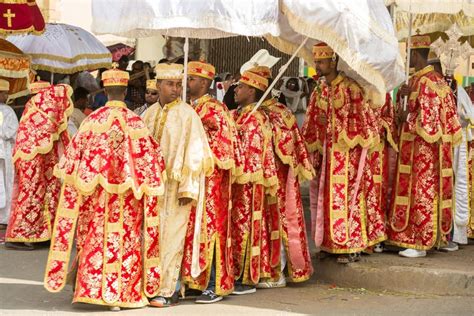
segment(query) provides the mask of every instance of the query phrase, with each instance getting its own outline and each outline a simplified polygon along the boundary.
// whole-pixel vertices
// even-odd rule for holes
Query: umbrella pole
[[[54,81],[54,73],[52,72],[51,71],[50,80],[51,85],[53,85]]]
[[[282,76],[298,53],[308,40],[307,36],[302,43],[300,45],[295,51],[286,64],[285,64],[280,68],[279,72],[271,84],[266,90],[265,92],[251,112],[249,116],[247,118],[251,116],[260,106],[266,98],[271,92],[273,88]]]
[[[182,94],[182,98],[184,102],[186,102],[187,92],[187,71],[188,65],[189,45],[189,38],[187,37],[185,37],[185,41],[183,49],[184,51],[184,72],[182,86],[183,91]]]
[[[406,77],[405,84],[408,84],[409,80],[410,61],[411,53],[411,41],[412,31],[413,15],[410,9],[409,18],[408,36],[407,43],[407,53],[406,72]],[[406,111],[408,99],[408,96],[404,96],[403,110]]]

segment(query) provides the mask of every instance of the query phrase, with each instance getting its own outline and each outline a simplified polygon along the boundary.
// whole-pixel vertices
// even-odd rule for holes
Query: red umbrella
[[[41,34],[45,28],[45,21],[37,5],[35,0],[28,0],[24,1],[0,1],[0,35],[27,33]]]
[[[123,56],[129,56],[135,52],[135,48],[127,45],[123,43],[119,43],[107,47],[112,54],[112,59],[115,63],[116,62]]]

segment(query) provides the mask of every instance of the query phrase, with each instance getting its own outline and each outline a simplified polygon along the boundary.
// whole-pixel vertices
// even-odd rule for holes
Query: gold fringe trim
[[[433,143],[438,142],[441,138],[444,143],[447,140],[451,142],[452,142],[453,146],[455,146],[459,145],[462,140],[462,131],[461,129],[456,132],[456,133],[452,135],[448,134],[444,134],[442,130],[441,129],[437,131],[435,135],[429,135],[421,125],[420,120],[422,118],[418,118],[416,126],[416,133],[427,142],[429,143]]]
[[[368,138],[364,138],[360,135],[358,135],[352,139],[349,138],[345,130],[343,130],[340,134],[338,138],[337,144],[345,148],[350,149],[357,147],[355,146],[360,146],[366,148],[371,148],[375,146],[380,143],[380,137],[379,135],[373,136],[369,136]]]
[[[134,129],[127,124],[124,119],[120,112],[115,111],[111,110],[110,114],[105,122],[100,123],[95,121],[87,120],[81,125],[80,130],[81,133],[87,132],[91,132],[95,134],[100,134],[105,133],[110,130],[111,127],[115,120],[118,120],[123,131],[130,136],[130,138],[134,140],[149,136],[150,132],[146,126],[138,129]]]
[[[322,154],[323,150],[323,145],[322,145],[320,140],[315,141],[317,142],[311,143],[306,143],[306,147],[307,147],[309,153],[313,153],[313,152],[317,151]]]
[[[103,63],[99,63],[77,66],[69,68],[56,67],[48,65],[40,64],[32,64],[32,68],[36,70],[41,70],[48,71],[53,73],[66,74],[71,74],[82,71],[89,71],[96,70],[100,68],[111,68],[112,62],[101,62]]]
[[[383,121],[382,124],[386,132],[386,139],[393,149],[397,152],[399,151],[398,148],[398,144],[394,141],[393,136],[391,132],[390,128],[387,123],[388,122]]]
[[[71,64],[83,59],[100,59],[111,58],[112,60],[112,54],[110,53],[96,54],[80,54],[75,56],[71,58],[55,55],[49,54],[34,53],[32,54],[27,54],[32,57],[30,58],[37,59],[46,59],[48,60],[62,62]]]
[[[19,158],[25,161],[29,161],[35,158],[39,154],[46,154],[50,152],[53,147],[55,142],[59,139],[62,132],[66,131],[68,126],[68,118],[72,113],[74,109],[73,102],[71,98],[72,94],[72,88],[68,85],[64,85],[66,88],[66,93],[68,100],[69,104],[68,108],[64,112],[63,119],[63,123],[58,127],[58,131],[50,135],[49,141],[47,145],[40,147],[35,147],[31,153],[26,153],[22,151],[17,151],[13,157],[14,164]],[[32,109],[31,113],[26,118],[35,113],[36,109]],[[37,107],[32,99],[33,107]]]
[[[133,191],[135,199],[140,200],[144,194],[148,196],[160,196],[164,194],[164,180],[162,176],[162,181],[159,187],[151,187],[150,185],[143,183],[137,189],[134,179],[129,178],[124,182],[120,184],[115,184],[109,183],[107,179],[100,174],[95,175],[90,182],[86,182],[78,177],[76,171],[72,174],[68,174],[62,169],[60,169],[56,166],[53,173],[55,177],[62,179],[64,183],[62,184],[70,184],[83,195],[88,196],[94,193],[94,192],[99,184],[107,193],[114,194],[122,194],[130,189]]]
[[[346,41],[342,38],[330,28],[322,24],[315,23],[314,21],[308,22],[296,15],[284,4],[282,4],[282,11],[287,17],[291,27],[300,33],[315,39],[323,40],[356,72],[363,78],[377,89],[380,93],[384,93],[388,90],[384,76],[371,65],[365,62],[358,56],[359,54],[351,50]],[[374,32],[387,43],[398,47],[398,43],[394,42],[386,32],[375,26],[375,23],[371,23],[370,28]],[[403,68],[401,57],[396,60],[401,70]],[[312,56],[306,60],[313,60]]]

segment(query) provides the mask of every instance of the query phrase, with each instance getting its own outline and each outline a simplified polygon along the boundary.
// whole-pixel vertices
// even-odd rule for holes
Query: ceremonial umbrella
[[[407,43],[407,57],[405,75],[405,82],[408,84],[411,46],[410,42],[410,38],[414,29],[422,33],[430,33],[439,31],[444,32],[454,24],[457,24],[466,35],[470,35],[474,33],[474,0],[452,0],[448,1],[444,0],[385,0],[385,4],[392,7],[394,22],[399,38],[408,38]],[[407,97],[405,97],[404,107],[406,107]]]
[[[327,43],[340,58],[339,68],[357,81],[366,88],[373,87],[382,95],[398,86],[403,80],[403,65],[389,13],[381,0],[356,1],[334,0],[330,1],[312,0],[301,1],[295,0],[281,0],[279,22],[281,33],[278,38],[267,34],[266,39],[278,49],[290,54],[305,35],[311,39],[300,52],[300,56],[311,64],[313,60],[311,50],[315,42],[322,41]]]
[[[0,39],[0,78],[9,81],[10,85],[9,94],[9,98],[12,99],[28,94],[29,81],[31,73],[30,70],[30,58],[14,45],[4,39]]]
[[[123,43],[118,43],[113,45],[107,46],[107,49],[111,52],[112,56],[112,61],[115,62],[119,61],[119,59],[123,56],[129,56],[135,52],[135,48],[127,45]]]
[[[0,35],[18,34],[25,33],[30,33],[39,34],[43,32],[45,27],[45,23],[40,10],[36,4],[36,0],[18,0],[16,1],[0,1]]]
[[[353,69],[355,79],[366,85],[372,85],[382,94],[403,82],[403,63],[401,59],[389,14],[382,0],[367,0],[352,2],[341,0],[309,0],[305,1],[289,0],[269,0],[255,1],[251,0],[229,1],[219,0],[188,3],[165,0],[138,0],[133,2],[108,0],[97,0],[92,3],[93,21],[92,28],[95,33],[104,34],[108,33],[121,36],[144,37],[158,34],[181,37],[204,38],[216,38],[240,35],[249,36],[265,36],[269,42],[277,48],[287,53],[295,55],[301,49],[299,55],[312,63],[311,46],[317,41],[327,42],[341,58],[342,63],[350,66],[345,69]],[[311,40],[305,42],[308,36]]]
[[[112,60],[110,51],[92,34],[79,27],[65,24],[47,23],[45,32],[40,35],[9,36],[7,40],[14,44],[32,58],[32,69],[48,71],[52,73],[70,74],[86,70],[93,70],[110,67]]]

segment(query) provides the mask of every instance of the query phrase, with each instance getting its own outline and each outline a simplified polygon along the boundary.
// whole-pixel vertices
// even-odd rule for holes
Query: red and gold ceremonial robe
[[[264,221],[269,232],[261,242],[267,245],[261,249],[269,251],[262,257],[262,271],[261,276],[269,276],[271,281],[277,281],[280,277],[282,272],[281,261],[281,256],[285,256],[289,275],[288,279],[293,282],[300,282],[309,279],[313,272],[306,230],[304,214],[299,181],[311,180],[314,176],[314,172],[306,146],[298,128],[295,116],[288,108],[273,98],[262,103],[261,109],[269,118],[273,133],[273,146],[279,186],[276,197],[268,196],[265,202],[265,216]],[[281,253],[283,243],[285,253]]]
[[[63,183],[45,275],[45,288],[52,292],[58,292],[65,286],[68,266],[75,232],[77,253],[73,263],[78,267],[73,302],[78,302],[121,307],[140,307],[148,305],[147,297],[155,297],[160,285],[160,266],[158,197],[164,193],[164,181],[162,174],[164,163],[159,145],[152,137],[140,117],[127,109],[125,103],[118,101],[109,101],[105,106],[94,112],[86,118],[55,169],[55,174]]]
[[[6,242],[40,242],[50,240],[57,206],[60,193],[61,182],[53,174],[54,167],[58,162],[63,149],[69,142],[69,136],[67,130],[68,117],[73,112],[73,103],[71,99],[72,89],[69,85],[56,85],[42,90],[28,101],[20,122],[13,154],[16,176],[12,199],[12,210],[6,234]]]
[[[236,182],[232,187],[232,247],[235,279],[242,279],[243,284],[254,285],[258,283],[261,277],[270,277],[261,275],[262,255],[269,253],[268,245],[263,240],[268,232],[264,221],[266,217],[264,205],[265,195],[275,196],[278,188],[278,180],[274,154],[272,146],[272,128],[268,117],[260,111],[250,114],[256,104],[249,104],[240,109],[233,112],[238,131],[242,151],[243,167],[243,174],[236,178]]]
[[[367,153],[379,143],[379,136],[374,114],[371,108],[364,98],[362,89],[355,81],[340,73],[330,84],[323,81],[318,83],[311,97],[306,119],[303,128],[303,137],[307,144],[309,151],[315,153],[315,168],[320,168],[321,172],[318,179],[319,184],[317,208],[321,209],[324,230],[321,248],[329,253],[350,253],[359,252],[386,239],[384,218],[381,213],[379,201],[375,188],[370,157]],[[319,120],[320,116],[326,118],[327,122]]]
[[[398,135],[397,125],[395,121],[395,109],[389,94],[386,94],[385,102],[382,106],[372,105],[375,121],[378,128],[381,141],[369,151],[370,164],[372,168],[372,172],[374,179],[374,184],[381,211],[380,216],[383,216],[385,222],[389,213],[389,209],[393,176],[395,172],[395,167],[396,153],[398,149],[397,143]]]
[[[209,95],[205,95],[194,101],[192,105],[199,116],[206,132],[209,145],[213,153],[214,163],[214,172],[206,178],[206,184],[205,207],[201,223],[200,257],[199,258],[200,274],[194,275],[192,269],[193,247],[193,236],[195,227],[196,207],[193,207],[188,224],[182,268],[182,277],[185,284],[194,289],[205,290],[208,286],[214,263],[216,289],[212,289],[218,295],[229,295],[234,289],[234,275],[232,258],[230,217],[231,207],[231,187],[232,179],[236,176],[237,156],[241,153],[237,150],[237,133],[235,124],[227,107]]]
[[[391,244],[402,247],[420,250],[427,250],[431,248],[451,231],[453,218],[453,146],[461,141],[461,127],[458,119],[456,105],[451,89],[441,75],[435,72],[432,66],[428,66],[412,75],[409,84],[411,91],[407,107],[409,112],[407,120],[402,126],[399,144],[399,155],[390,224],[389,239]],[[399,99],[399,106],[402,106],[403,99]]]

